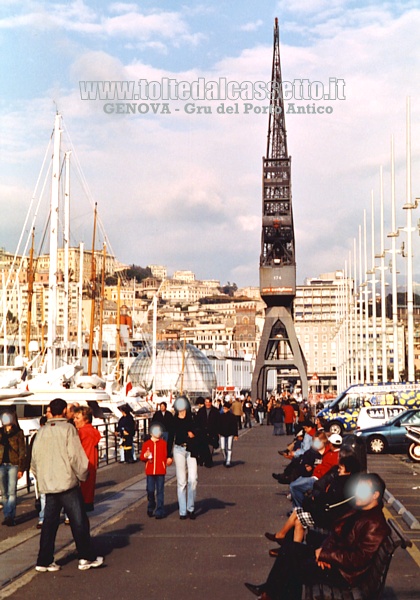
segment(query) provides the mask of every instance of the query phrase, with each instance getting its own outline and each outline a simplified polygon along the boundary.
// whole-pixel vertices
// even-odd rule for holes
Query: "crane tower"
[[[296,270],[295,247],[291,186],[291,156],[288,157],[281,70],[278,19],[275,18],[269,119],[266,155],[263,160],[262,205],[262,231],[260,265],[260,294],[266,304],[265,321],[252,379],[252,398],[265,398],[267,390],[267,374],[269,370],[276,370],[278,376],[288,379],[296,377],[296,371],[301,382],[303,398],[308,398],[307,368],[306,361],[296,335],[293,316],[293,303],[296,293]]]

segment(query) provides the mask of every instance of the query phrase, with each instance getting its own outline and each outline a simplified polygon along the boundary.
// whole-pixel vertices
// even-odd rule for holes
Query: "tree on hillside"
[[[236,291],[237,291],[238,287],[237,287],[236,283],[232,283],[232,284],[228,281],[225,285],[220,287],[219,290],[223,293],[229,296],[233,296]]]

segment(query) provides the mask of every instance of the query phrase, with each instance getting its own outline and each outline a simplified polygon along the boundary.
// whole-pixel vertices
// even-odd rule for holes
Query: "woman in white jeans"
[[[169,456],[173,455],[176,470],[177,486],[177,491],[180,519],[184,520],[188,518],[195,520],[195,502],[198,477],[197,468],[197,442],[196,438],[197,432],[191,412],[190,404],[187,398],[181,396],[175,400],[174,407],[175,411],[175,415],[173,423],[173,450],[171,442],[168,454]]]

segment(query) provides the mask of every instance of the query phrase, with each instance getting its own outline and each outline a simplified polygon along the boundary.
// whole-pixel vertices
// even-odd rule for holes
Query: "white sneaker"
[[[79,570],[87,570],[91,568],[94,568],[99,567],[103,564],[104,558],[100,556],[98,556],[95,560],[91,561],[89,561],[85,559],[80,559],[79,562],[78,566]]]
[[[43,566],[37,565],[35,568],[36,571],[41,572],[55,572],[60,570],[61,568],[61,566],[56,564],[55,562],[54,562],[47,566]]]

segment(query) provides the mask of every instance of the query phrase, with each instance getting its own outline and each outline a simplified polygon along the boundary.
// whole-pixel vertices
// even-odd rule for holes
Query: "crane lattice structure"
[[[267,374],[269,370],[275,369],[279,377],[289,380],[296,379],[296,371],[301,382],[303,398],[308,398],[307,364],[295,332],[293,313],[293,303],[296,293],[296,265],[291,186],[291,158],[288,154],[281,72],[278,18],[275,18],[269,120],[266,156],[263,160],[262,219],[262,233],[260,263],[260,288],[261,296],[267,306],[265,316],[265,321],[253,375],[252,386],[252,398],[265,398],[267,391]]]

